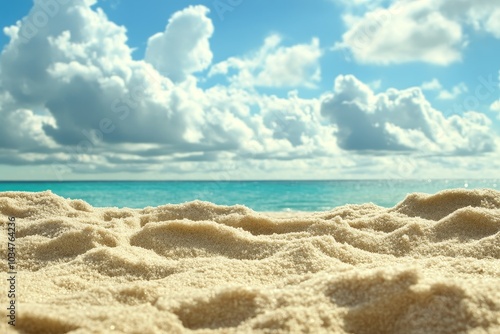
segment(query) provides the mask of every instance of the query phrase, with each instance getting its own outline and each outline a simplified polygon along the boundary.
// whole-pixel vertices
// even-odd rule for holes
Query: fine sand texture
[[[447,190],[434,195],[410,194],[393,208],[387,209],[372,204],[343,206],[327,212],[284,214],[257,213],[243,206],[221,206],[199,201],[183,204],[137,209],[95,208],[81,200],[64,199],[48,191],[39,193],[13,192],[0,193],[0,268],[2,272],[0,291],[1,333],[370,333],[500,333],[500,192],[492,190]],[[7,325],[7,217],[16,217],[17,314],[16,327]]]

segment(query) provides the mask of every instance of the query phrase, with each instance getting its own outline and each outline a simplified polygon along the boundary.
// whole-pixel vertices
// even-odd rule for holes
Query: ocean
[[[242,204],[256,211],[323,211],[347,204],[373,203],[385,207],[391,207],[404,199],[407,194],[412,192],[435,193],[441,190],[455,188],[487,188],[500,190],[500,179],[490,179],[488,180],[343,180],[321,181],[111,181],[31,182],[0,182],[0,191],[25,191],[36,192],[49,190],[62,197],[74,199],[81,199],[96,207],[117,207],[140,208],[170,204],[178,204],[195,200],[207,201],[221,205],[229,205]]]

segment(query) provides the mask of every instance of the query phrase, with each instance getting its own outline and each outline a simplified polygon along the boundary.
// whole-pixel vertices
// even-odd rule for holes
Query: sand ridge
[[[234,333],[239,332],[276,333],[300,332],[371,333],[500,333],[500,192],[492,190],[456,190],[444,191],[434,195],[411,194],[393,208],[387,209],[371,204],[343,206],[327,212],[305,213],[257,213],[243,206],[224,207],[201,201],[141,209],[95,208],[84,201],[65,199],[48,191],[39,193],[13,192],[0,193],[1,258],[5,259],[7,238],[6,222],[9,216],[17,217],[18,320],[15,330],[4,321],[0,325],[0,332],[45,333]],[[1,272],[7,273],[7,263],[0,261]],[[7,290],[6,281],[2,279],[2,292]]]

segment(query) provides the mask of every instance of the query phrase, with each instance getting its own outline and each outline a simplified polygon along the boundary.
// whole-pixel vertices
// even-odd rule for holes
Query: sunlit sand
[[[0,192],[0,208],[2,227],[6,226],[9,217],[16,217],[18,319],[15,328],[1,322],[0,332],[55,333],[86,333],[131,332],[152,333],[216,332],[231,333],[239,332],[284,333],[292,332],[379,333],[457,333],[463,331],[478,333],[500,333],[500,192],[489,190],[450,190],[433,195],[411,194],[394,208],[388,209],[369,204],[339,207],[331,211],[311,213],[257,213],[243,206],[223,207],[204,202],[137,209],[95,208],[80,200],[65,199],[49,193]],[[3,228],[1,238],[1,258],[6,260],[7,229]],[[1,260],[0,268],[7,273],[7,261]],[[7,288],[2,278],[2,296]]]

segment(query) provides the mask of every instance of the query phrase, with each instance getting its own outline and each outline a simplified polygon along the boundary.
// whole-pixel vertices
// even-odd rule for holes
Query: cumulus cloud
[[[110,22],[101,10],[93,11],[86,2],[76,2],[70,5],[61,6],[60,13],[27,42],[22,41],[18,33],[23,29],[23,23],[18,23],[18,29],[11,28],[10,33],[11,41],[2,54],[1,58],[2,74],[2,85],[20,104],[31,109],[45,107],[54,119],[53,124],[47,123],[43,127],[46,134],[62,145],[75,145],[83,138],[83,133],[98,128],[103,118],[116,119],[115,112],[119,107],[114,101],[128,95],[134,88],[139,87],[144,95],[152,94],[153,88],[145,74],[146,64],[132,61],[126,42],[125,29]],[[164,107],[159,105],[148,105],[151,109],[144,108],[150,101],[144,99],[136,103],[144,107],[131,114],[112,135],[106,136],[105,140],[115,140],[127,134],[129,141],[158,141],[167,140],[165,132],[150,134],[145,129],[145,121],[149,125],[167,123],[183,123]],[[178,129],[182,129],[182,124],[176,124]]]
[[[422,90],[431,91],[437,91],[438,93],[437,98],[443,100],[450,100],[455,99],[462,94],[468,91],[467,86],[462,82],[452,87],[451,90],[443,89],[442,85],[438,79],[435,78],[429,81],[422,83],[421,88]]]
[[[447,118],[439,111],[431,107],[419,88],[412,88],[404,90],[389,89],[384,93],[374,94],[372,90],[353,76],[349,75],[336,77],[333,93],[324,99],[321,109],[322,114],[338,127],[336,134],[340,147],[346,150],[413,151],[418,151],[430,153],[463,154],[476,154],[482,152],[489,152],[495,149],[495,139],[490,130],[491,121],[483,114],[474,112],[467,112],[462,116],[454,115]]]
[[[442,86],[439,80],[435,78],[434,78],[430,81],[423,82],[421,86],[422,90],[441,90],[442,88]]]
[[[2,121],[0,124],[0,149],[12,149],[21,148],[25,150],[37,150],[45,148],[53,147],[54,143],[45,134],[42,128],[44,124],[52,122],[50,117],[35,114],[30,110],[16,108],[14,102],[7,92],[0,93],[0,118]]]
[[[301,86],[314,87],[314,84],[320,80],[321,76],[319,61],[322,54],[319,43],[319,39],[313,38],[310,44],[300,44],[288,47],[282,46],[282,38],[278,35],[274,34],[266,38],[262,47],[253,55],[243,58],[232,57],[213,66],[210,71],[210,75],[223,74],[227,76],[230,70],[236,70],[237,74],[230,76],[230,81],[234,84],[241,87],[250,87],[254,86],[267,87],[296,87]]]
[[[339,177],[341,168],[359,169],[367,161],[350,152],[354,150],[403,151],[411,150],[426,153],[478,154],[492,150],[489,120],[483,115],[474,113],[446,118],[430,106],[418,89],[402,90],[391,89],[376,95],[373,89],[351,76],[338,76],[332,95],[315,98],[303,98],[294,90],[281,97],[260,94],[256,87],[314,86],[320,78],[319,60],[321,56],[320,41],[313,38],[309,44],[284,46],[279,35],[271,35],[255,54],[240,58],[232,58],[210,67],[212,55],[208,41],[214,29],[204,6],[189,7],[172,15],[164,32],[150,37],[145,61],[132,59],[125,28],[112,23],[92,0],[75,0],[59,6],[58,13],[26,38],[27,29],[42,2],[38,1],[25,19],[4,30],[10,38],[0,57],[0,163],[21,166],[52,165],[59,176],[90,173],[102,177],[106,173],[143,173],[147,175],[189,175],[203,179],[204,172],[217,173],[231,168],[244,170],[254,177],[259,177],[252,169],[273,177],[283,177],[283,170],[288,170],[290,175],[298,175],[305,169],[324,168],[321,178]],[[227,75],[231,84],[200,89],[195,73],[209,68],[211,75]],[[198,30],[182,29],[186,25],[196,25]]]
[[[468,91],[468,89],[465,83],[460,83],[456,85],[450,90],[446,90],[446,89],[440,91],[437,97],[438,99],[445,100],[449,100],[457,98],[459,96],[464,93]]]
[[[496,100],[498,101],[493,102],[490,107],[491,110],[493,111],[500,112],[500,100]]]
[[[335,156],[338,152],[338,148],[332,132],[333,128],[322,124],[321,120],[319,99],[303,99],[294,91],[289,93],[288,98],[279,98],[275,96],[259,96],[255,101],[260,111],[260,115],[254,119],[258,125],[255,130],[257,140],[250,142],[243,147],[245,156],[260,158],[269,158],[276,157],[280,159],[305,158],[317,158],[323,156]]]
[[[489,32],[494,35],[497,39],[500,39],[500,10],[498,7],[489,17],[485,25],[485,30]]]
[[[479,31],[484,31],[491,34],[496,38],[500,38],[500,27],[499,23],[500,13],[500,9],[495,1],[481,0],[476,1],[460,0],[438,0],[439,9],[448,17],[454,20],[470,26]]]
[[[210,65],[213,57],[209,44],[209,40],[213,33],[214,29],[212,22],[207,16],[209,9],[203,6],[199,5],[197,6],[191,6],[181,11],[175,13],[170,19],[164,32],[158,33],[149,38],[146,51],[145,60],[150,63],[161,73],[175,82],[181,81],[185,79],[187,75],[204,70]]]
[[[12,96],[17,103],[28,109],[45,108],[52,118],[52,122],[44,122],[42,127],[45,134],[61,145],[77,145],[86,139],[95,146],[99,143],[145,143],[170,146],[180,150],[201,150],[205,147],[230,144],[236,148],[244,138],[234,128],[242,129],[245,125],[228,124],[229,114],[217,111],[207,116],[209,111],[196,101],[199,95],[201,101],[205,93],[197,88],[194,79],[184,78],[184,82],[176,84],[167,77],[162,76],[148,62],[131,60],[131,50],[126,43],[125,29],[108,20],[102,9],[93,10],[88,3],[80,1],[61,7],[60,13],[27,42],[21,40],[19,34],[23,27],[23,21],[8,29],[11,39],[1,56],[2,85]],[[205,7],[190,7],[185,10],[174,14],[167,27],[168,40],[176,54],[168,64],[173,64],[182,58],[195,60],[189,56],[198,54],[190,48],[184,49],[185,41],[174,37],[184,25],[200,19],[201,26],[212,27],[207,21]],[[188,61],[187,65],[177,64],[181,74],[186,75],[193,70],[193,62]],[[201,128],[198,123],[210,117]]]
[[[112,170],[113,166],[127,163],[131,170],[154,169],[146,166],[178,161],[215,161],[221,157],[228,159],[240,159],[244,157],[280,159],[311,158],[315,153],[326,154],[336,147],[331,131],[319,123],[319,104],[317,100],[304,100],[293,94],[287,98],[270,98],[238,88],[219,86],[204,90],[198,87],[196,78],[190,74],[205,68],[210,64],[211,56],[208,41],[213,29],[210,19],[206,17],[208,10],[202,6],[190,7],[174,14],[170,20],[164,33],[157,34],[149,40],[146,62],[133,60],[127,42],[126,29],[110,22],[102,10],[92,8],[93,2],[80,0],[60,6],[58,14],[26,41],[23,37],[24,25],[38,9],[34,7],[26,19],[5,30],[11,40],[0,57],[0,82],[2,125],[2,148],[22,150],[33,153],[30,158],[43,164],[53,162],[62,163],[60,173],[66,173],[68,168],[77,171]],[[307,45],[285,48],[275,45],[265,58],[265,71],[261,72],[258,80],[274,84],[271,77],[284,75],[281,60],[286,66],[297,67],[284,78],[297,81],[296,76],[303,76],[309,62]],[[317,48],[320,42],[312,41],[311,48]],[[43,150],[47,155],[37,156]]]
[[[342,41],[336,44],[336,49],[346,49],[350,51],[356,60],[363,63],[388,64],[420,61],[440,65],[446,65],[462,60],[462,50],[468,45],[468,39],[464,31],[464,26],[471,26],[477,30],[490,33],[500,39],[500,27],[499,23],[500,10],[494,1],[442,0],[435,1],[425,0],[419,1],[409,0],[393,1],[389,7],[372,9],[361,16],[347,14],[343,17],[348,29],[342,37]]]

